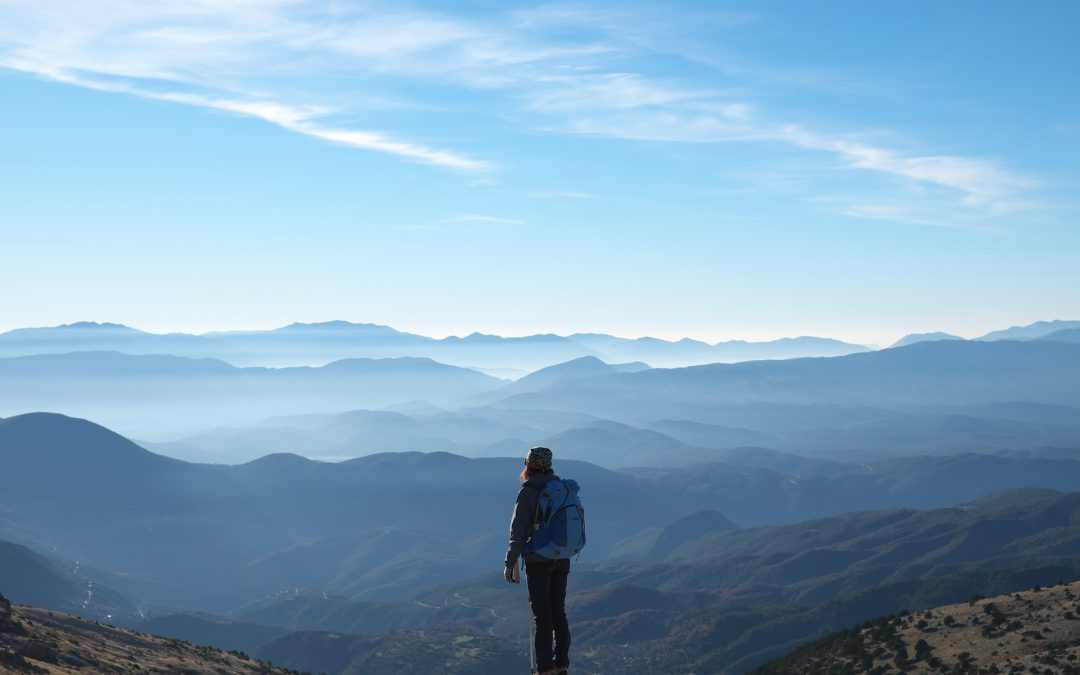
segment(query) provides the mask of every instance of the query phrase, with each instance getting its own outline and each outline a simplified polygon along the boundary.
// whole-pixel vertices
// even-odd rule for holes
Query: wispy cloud
[[[488,171],[494,168],[492,163],[471,158],[465,155],[396,140],[380,133],[323,125],[318,120],[332,111],[322,107],[296,107],[271,101],[222,98],[192,93],[151,90],[116,81],[101,81],[57,70],[37,73],[47,75],[50,79],[91,89],[133,95],[144,98],[214,109],[256,118],[294,132],[345,146],[385,153],[427,164],[466,171]]]
[[[385,60],[464,39],[469,32],[436,21],[406,20],[393,31],[380,31],[380,25],[347,23],[342,26],[301,21],[293,12],[306,4],[287,0],[238,0],[234,2],[159,2],[136,7],[122,2],[66,7],[44,0],[28,10],[7,18],[0,31],[0,66],[87,88],[231,112],[256,118],[296,133],[355,148],[380,152],[427,164],[469,172],[493,171],[495,164],[463,153],[405,141],[386,133],[333,124],[327,120],[344,111],[311,90],[298,93],[274,84],[273,79],[288,80],[327,68],[326,47],[312,48],[323,39],[332,51],[360,56],[366,51]],[[0,5],[0,13],[12,11]]]
[[[488,173],[514,158],[479,158],[473,152],[433,145],[430,132],[418,143],[415,127],[391,127],[376,131],[362,121],[380,100],[430,107],[431,129],[440,129],[438,106],[449,106],[448,114],[471,112],[482,96],[519,130],[671,143],[754,143],[765,149],[778,145],[832,158],[835,168],[875,174],[953,192],[957,209],[993,213],[1026,208],[1032,202],[1022,196],[1037,183],[991,158],[908,150],[867,139],[857,129],[825,130],[802,122],[755,93],[755,87],[792,85],[711,49],[716,31],[743,29],[764,19],[756,14],[704,10],[692,15],[667,12],[663,5],[557,4],[478,15],[453,15],[441,6],[426,10],[408,2],[317,3],[312,0],[160,0],[149,3],[109,0],[90,3],[39,0],[23,3],[0,2],[0,66],[79,86],[250,116],[312,138],[462,172]],[[662,69],[644,67],[659,54],[688,60],[705,67],[678,77]],[[454,143],[483,143],[483,137],[463,137],[455,130]]]
[[[964,201],[970,205],[1006,205],[1002,200],[1006,195],[1035,186],[1034,180],[1007,171],[991,160],[943,155],[904,155],[895,151],[849,140],[813,133],[796,126],[788,125],[780,129],[779,136],[800,147],[829,152],[839,156],[853,168],[872,170],[953,189],[965,194]]]
[[[732,108],[728,114],[703,113],[690,106],[628,111],[617,110],[599,111],[568,121],[562,131],[643,141],[689,143],[776,143],[828,154],[840,160],[842,166],[853,170],[868,171],[953,190],[959,197],[960,206],[998,212],[1029,208],[1033,203],[1016,199],[1016,195],[1039,185],[1036,180],[1004,168],[999,161],[984,158],[947,155],[920,155],[856,140],[849,134],[832,134],[810,131],[799,125],[774,123],[755,117],[738,104],[719,104]]]

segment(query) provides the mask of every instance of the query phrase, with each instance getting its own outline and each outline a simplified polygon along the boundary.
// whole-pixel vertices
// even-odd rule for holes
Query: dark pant
[[[537,672],[542,672],[554,666],[567,668],[569,664],[570,631],[565,611],[565,599],[570,562],[567,558],[526,564],[527,583],[530,607],[535,622],[535,647],[537,662]]]

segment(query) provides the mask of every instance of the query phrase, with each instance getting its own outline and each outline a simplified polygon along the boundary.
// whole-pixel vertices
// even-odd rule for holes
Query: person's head
[[[552,466],[552,451],[544,447],[535,447],[530,449],[525,459],[525,465],[520,475],[520,481],[524,482],[531,476],[541,474],[554,474]]]

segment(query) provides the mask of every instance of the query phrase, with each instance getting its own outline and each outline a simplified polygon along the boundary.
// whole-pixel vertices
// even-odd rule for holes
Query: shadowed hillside
[[[0,591],[14,602],[68,612],[101,620],[132,614],[136,603],[95,580],[96,573],[81,568],[77,563],[63,566],[23,546],[0,540]]]
[[[57,548],[57,556],[124,573],[103,579],[105,584],[141,598],[196,609],[226,610],[253,598],[290,587],[317,586],[358,599],[384,598],[446,579],[474,576],[502,558],[508,513],[492,504],[510,505],[517,490],[520,458],[470,459],[444,453],[408,453],[375,455],[334,464],[279,453],[237,467],[193,464],[158,456],[93,423],[56,415],[36,414],[0,420],[0,515],[7,513],[24,525],[9,532],[17,543],[23,530],[36,532],[35,540]],[[617,540],[703,508],[709,497],[653,489],[661,501],[653,506],[635,498],[648,485],[647,481],[580,462],[561,460],[559,470],[585,484],[590,516],[590,555],[601,557]]]

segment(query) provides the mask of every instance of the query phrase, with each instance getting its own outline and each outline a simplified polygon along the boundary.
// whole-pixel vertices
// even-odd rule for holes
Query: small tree
[[[915,656],[916,660],[925,660],[929,658],[931,654],[932,648],[925,639],[920,638],[915,645]]]

